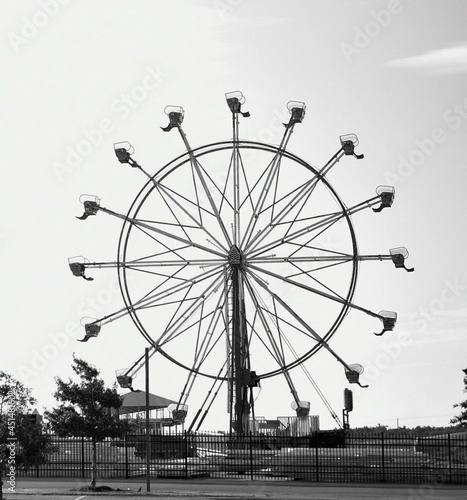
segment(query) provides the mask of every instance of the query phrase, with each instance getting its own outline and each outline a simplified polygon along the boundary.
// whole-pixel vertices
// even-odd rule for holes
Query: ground
[[[105,496],[107,500],[117,499],[123,496],[140,497],[153,496],[161,500],[179,498],[212,499],[303,500],[315,499],[320,500],[448,500],[464,500],[467,496],[467,486],[447,486],[434,484],[414,485],[332,484],[293,482],[259,481],[171,481],[151,480],[150,493],[147,492],[145,480],[117,481],[107,480],[106,485],[110,486],[116,491],[104,493],[86,493],[79,490],[88,483],[75,479],[64,480],[46,479],[35,480],[29,479],[19,479],[16,484],[15,493],[8,492],[6,483],[4,487],[4,497],[8,500],[29,500],[35,496],[45,500],[88,500],[95,496]],[[136,491],[141,487],[141,492]]]

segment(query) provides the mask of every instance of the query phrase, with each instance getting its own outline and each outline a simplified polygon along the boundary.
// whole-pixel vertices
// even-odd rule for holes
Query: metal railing
[[[206,478],[227,479],[239,478],[284,481],[288,480],[348,482],[433,483],[467,484],[467,434],[447,434],[440,436],[412,436],[408,435],[343,433],[337,432],[320,432],[304,437],[277,436],[251,433],[242,437],[225,434],[188,433],[167,435],[151,435],[150,471],[152,477]],[[146,476],[146,439],[144,434],[131,434],[122,439],[110,439],[97,444],[98,478],[133,478]],[[91,469],[92,443],[84,438],[62,438],[50,436],[57,451],[49,456],[49,463],[33,469],[17,471],[17,477],[66,477],[89,478]]]

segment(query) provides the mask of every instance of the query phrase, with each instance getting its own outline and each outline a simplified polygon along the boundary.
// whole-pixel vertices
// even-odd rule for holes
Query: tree
[[[128,430],[128,422],[119,420],[116,410],[122,405],[123,398],[116,392],[116,387],[106,388],[104,382],[99,376],[99,370],[85,361],[73,356],[72,370],[81,378],[79,383],[74,382],[70,379],[66,382],[56,377],[57,389],[54,396],[60,404],[57,408],[53,408],[51,412],[46,412],[46,416],[53,431],[61,437],[86,437],[90,439],[92,444],[92,468],[90,489],[96,489],[97,463],[97,443],[107,438],[122,438]]]
[[[14,492],[16,479],[16,470],[20,467],[26,468],[40,465],[47,462],[49,453],[54,452],[54,447],[50,441],[50,437],[42,433],[42,427],[31,422],[30,418],[32,407],[36,402],[30,390],[8,373],[0,371],[0,478],[5,470],[8,478],[9,490]],[[0,500],[2,497],[2,487],[0,483]]]
[[[467,428],[467,400],[453,405],[453,407],[457,407],[461,408],[461,414],[451,419],[450,423],[456,425],[463,428]],[[463,392],[467,394],[467,368],[462,370],[464,374],[464,388]]]

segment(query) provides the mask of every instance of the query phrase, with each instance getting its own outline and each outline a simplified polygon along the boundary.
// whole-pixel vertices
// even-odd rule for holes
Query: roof
[[[146,391],[136,390],[131,392],[130,392],[123,395],[123,403],[119,410],[120,415],[121,414],[135,413],[145,411],[146,407]],[[165,408],[172,404],[177,404],[177,402],[160,396],[149,393],[149,409],[151,410]]]

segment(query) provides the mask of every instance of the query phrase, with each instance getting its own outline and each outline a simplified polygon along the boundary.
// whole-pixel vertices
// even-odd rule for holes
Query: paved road
[[[443,486],[435,484],[417,485],[372,485],[305,483],[296,482],[248,481],[182,481],[152,480],[150,495],[160,500],[174,500],[174,498],[189,498],[199,500],[228,500],[232,499],[243,500],[251,499],[258,500],[387,500],[467,500],[467,486]],[[44,500],[93,500],[97,494],[80,492],[79,488],[88,484],[80,480],[61,480],[47,479],[41,480],[19,479],[15,486],[15,493],[8,492],[8,484],[4,484],[4,497],[8,500],[30,500],[35,497]],[[145,480],[118,481],[106,480],[105,484],[120,492],[102,493],[98,496],[105,496],[106,500],[120,499],[124,496],[130,498],[147,497]],[[141,487],[141,492],[136,491]]]

